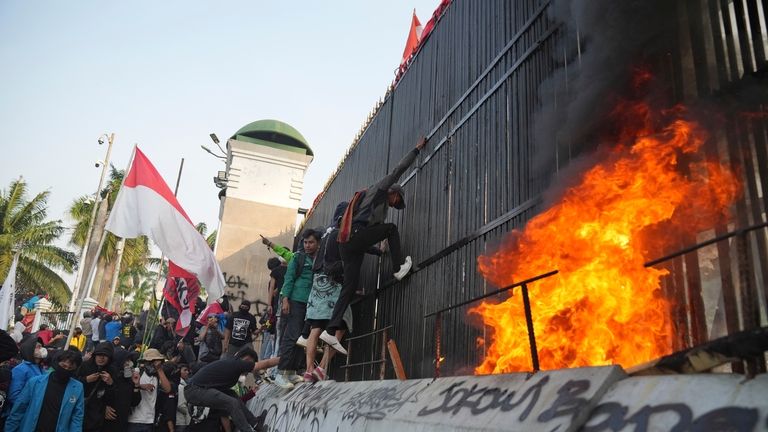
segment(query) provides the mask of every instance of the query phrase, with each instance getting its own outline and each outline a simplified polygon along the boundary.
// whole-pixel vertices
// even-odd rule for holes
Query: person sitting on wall
[[[407,153],[390,174],[381,179],[374,185],[365,190],[356,192],[342,218],[338,238],[343,266],[344,280],[341,292],[333,310],[332,316],[325,331],[320,335],[321,339],[339,352],[346,355],[346,351],[335,336],[335,332],[341,328],[343,316],[358,286],[361,268],[366,251],[375,244],[386,239],[389,247],[394,277],[399,280],[405,277],[412,267],[412,261],[410,256],[403,258],[400,245],[400,239],[397,227],[394,223],[385,223],[389,206],[401,210],[405,208],[405,204],[402,187],[396,183],[414,161],[426,144],[426,139],[422,137],[411,152]]]

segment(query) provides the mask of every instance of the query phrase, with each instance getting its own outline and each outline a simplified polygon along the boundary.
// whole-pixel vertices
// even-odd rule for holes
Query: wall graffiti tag
[[[715,387],[714,394],[729,394],[720,405],[708,400],[706,408],[696,402],[701,396],[674,393],[656,398],[638,399],[637,386],[620,387],[627,375],[606,373],[590,375],[586,380],[582,372],[577,374],[541,373],[523,378],[458,377],[433,380],[328,383],[301,386],[292,392],[266,397],[257,412],[265,412],[268,431],[362,430],[382,421],[376,430],[409,430],[438,431],[450,426],[480,430],[506,428],[555,432],[577,430],[587,432],[645,432],[657,430],[692,431],[726,430],[735,432],[763,430],[768,427],[766,408],[760,402],[743,404],[734,402],[733,393],[742,387],[733,386]],[[764,385],[757,383],[752,385],[747,401],[757,398],[764,400]],[[669,388],[670,380],[660,380],[649,388]]]
[[[236,289],[240,290],[244,290],[249,287],[245,280],[238,275],[233,275],[226,273],[228,272],[223,272],[223,274],[227,287]]]

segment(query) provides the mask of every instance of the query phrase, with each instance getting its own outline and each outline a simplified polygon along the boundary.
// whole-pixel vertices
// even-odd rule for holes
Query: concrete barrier
[[[713,374],[694,374],[628,378],[617,382],[605,395],[598,406],[593,410],[583,429],[586,432],[610,431],[614,432],[625,431],[645,432],[650,431],[768,431],[768,375],[761,375],[750,381],[739,375]]]
[[[247,405],[256,414],[265,413],[265,431],[363,431],[386,432],[417,431],[558,431],[610,432],[629,431],[768,431],[768,374],[748,380],[739,375],[705,374],[628,377],[620,367],[596,367],[525,374],[451,377],[402,381],[393,380],[340,383],[331,381],[301,385],[289,392],[272,385],[264,385]]]
[[[304,384],[289,392],[272,385],[263,386],[248,406],[256,414],[265,413],[266,431],[378,431],[384,432],[415,431],[573,431],[586,421],[589,414],[612,385],[627,376],[621,368],[612,366],[551,371],[534,374],[513,374],[486,376],[469,376],[401,381],[394,380],[341,383],[327,381],[313,384]]]

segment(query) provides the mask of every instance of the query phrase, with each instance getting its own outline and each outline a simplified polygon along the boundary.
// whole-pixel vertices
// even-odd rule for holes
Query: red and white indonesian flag
[[[202,235],[198,232],[170,189],[147,157],[136,146],[131,163],[107,222],[106,229],[117,236],[125,238],[134,238],[144,235],[151,239],[170,260],[183,269],[195,275],[207,290],[209,303],[214,301],[224,294],[225,282],[220,268],[211,250]]]

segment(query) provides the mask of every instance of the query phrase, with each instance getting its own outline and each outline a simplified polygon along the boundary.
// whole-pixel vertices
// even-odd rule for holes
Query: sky
[[[126,168],[133,144],[138,144],[173,188],[181,158],[185,159],[178,198],[194,222],[205,222],[211,230],[218,226],[218,190],[211,179],[225,164],[202,150],[201,145],[216,149],[208,135],[215,132],[223,142],[241,127],[255,120],[271,118],[287,122],[300,131],[314,150],[315,158],[306,175],[302,207],[309,207],[342,157],[377,100],[383,96],[400,61],[414,10],[425,24],[440,0],[352,1],[317,2],[301,1],[106,1],[1,0],[0,5],[0,139],[0,188],[6,189],[11,181],[23,175],[31,195],[49,189],[49,217],[71,225],[66,209],[79,196],[95,193],[100,173],[94,162],[104,159],[106,148],[96,142],[103,133],[116,133],[111,162],[118,168]]]

